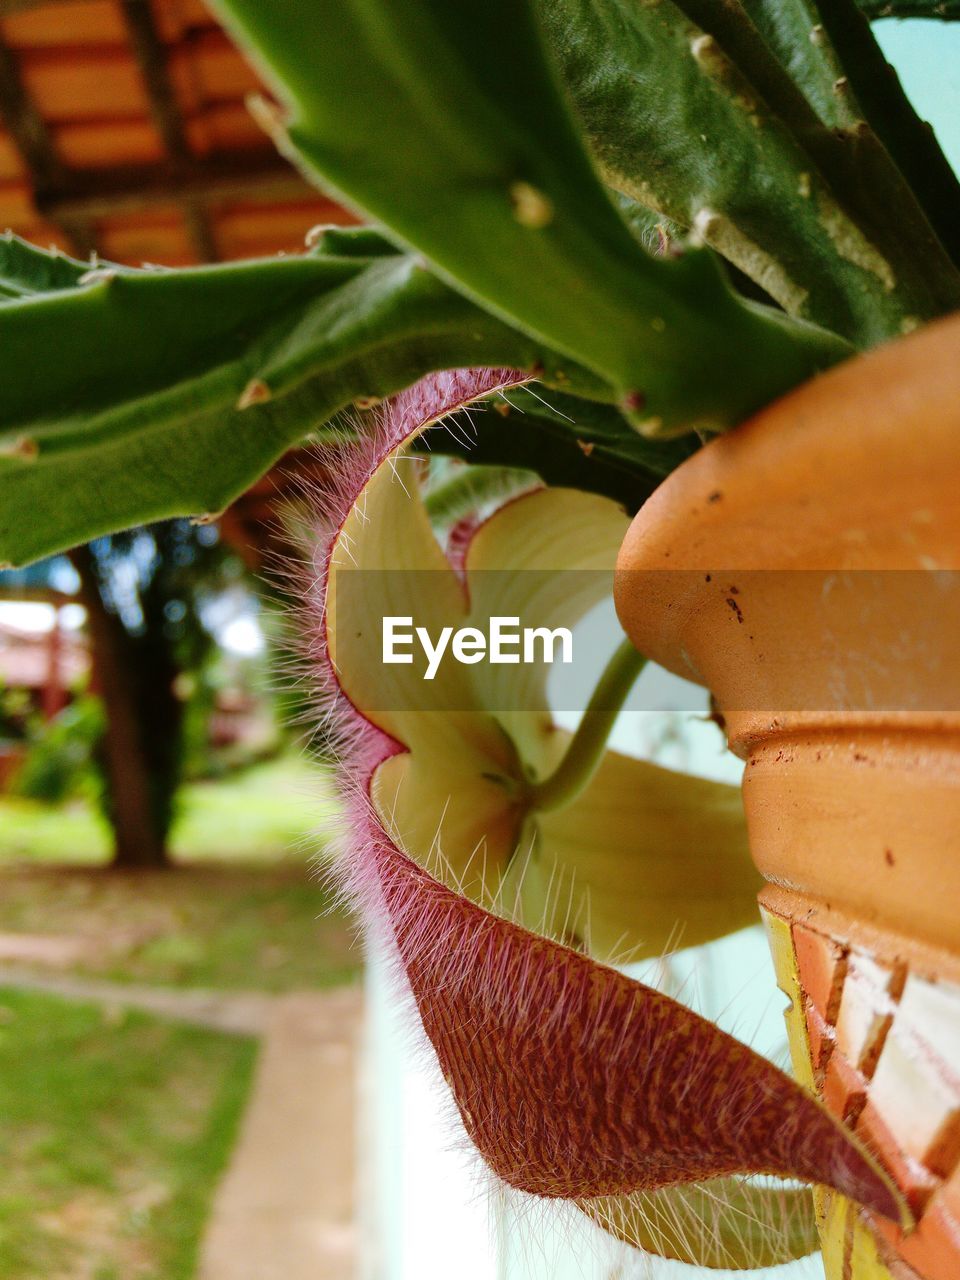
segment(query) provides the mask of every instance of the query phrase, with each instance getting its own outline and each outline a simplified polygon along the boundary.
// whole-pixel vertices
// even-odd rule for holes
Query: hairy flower
[[[570,579],[567,570],[611,570],[627,521],[614,503],[574,491],[536,489],[459,532],[451,561],[435,537],[419,492],[419,464],[402,447],[416,432],[519,378],[507,370],[449,372],[426,379],[387,405],[377,432],[336,462],[337,485],[323,497],[300,643],[318,694],[318,712],[336,740],[348,828],[338,869],[367,921],[396,956],[467,1132],[492,1171],[508,1185],[538,1196],[571,1198],[615,1234],[648,1248],[717,1265],[756,1265],[815,1248],[812,1226],[754,1239],[743,1223],[795,1213],[795,1193],[732,1182],[730,1175],[764,1173],[829,1184],[880,1213],[896,1216],[899,1207],[885,1177],[818,1103],[767,1061],[680,1004],[602,963],[629,944],[636,954],[658,954],[682,921],[687,942],[705,941],[751,920],[755,885],[736,795],[727,789],[608,753],[583,791],[571,790],[564,807],[537,806],[538,794],[563,759],[570,740],[550,723],[541,666],[476,667],[445,664],[430,683],[416,667],[382,664],[380,621],[384,615],[412,616],[432,632],[497,612],[550,626],[575,623],[595,601],[600,573]]]

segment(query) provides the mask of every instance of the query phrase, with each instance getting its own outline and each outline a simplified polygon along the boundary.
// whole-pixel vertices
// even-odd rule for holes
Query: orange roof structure
[[[253,118],[248,98],[267,91],[202,0],[0,0],[0,232],[8,227],[31,242],[56,246],[80,259],[93,255],[127,264],[185,265],[301,250],[307,230],[320,223],[350,224],[356,220],[310,185],[278,152]],[[221,520],[224,535],[252,565],[260,565],[268,546],[283,540],[276,514],[289,494],[289,471],[318,469],[310,454],[294,453],[264,477]]]
[[[93,253],[122,263],[177,265],[263,255],[302,248],[304,232],[314,224],[354,220],[306,183],[259,129],[246,103],[249,94],[265,92],[251,68],[200,0],[0,0],[0,224],[41,245],[54,244],[82,259]]]

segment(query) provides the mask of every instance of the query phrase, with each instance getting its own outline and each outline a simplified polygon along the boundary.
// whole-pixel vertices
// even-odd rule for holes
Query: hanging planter
[[[768,883],[759,896],[781,988],[791,1000],[786,1016],[795,1074],[871,1149],[904,1191],[917,1223],[907,1234],[827,1192],[818,1195],[818,1213],[828,1280],[952,1279],[960,1273],[960,693],[960,399],[957,381],[960,317],[954,316],[816,378],[683,464],[647,502],[631,526],[618,560],[617,605],[622,622],[640,652],[712,691],[731,748],[746,762],[743,791],[753,858]]]

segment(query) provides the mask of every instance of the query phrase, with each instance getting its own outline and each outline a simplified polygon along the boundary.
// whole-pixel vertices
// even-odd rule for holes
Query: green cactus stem
[[[533,0],[404,0],[341,0],[307,16],[296,0],[264,6],[251,0],[222,0],[224,15],[255,50],[291,114],[284,127],[275,126],[276,139],[314,175],[425,255],[454,285],[497,314],[593,370],[615,387],[637,428],[650,434],[721,429],[845,353],[834,337],[738,299],[727,286],[711,254],[693,251],[680,260],[654,259],[641,247],[598,180],[554,73]]]
[[[0,420],[0,562],[20,563],[137,522],[220,511],[288,448],[357,400],[386,397],[433,369],[473,364],[534,370],[548,383],[562,373],[562,385],[589,394],[611,394],[595,376],[499,321],[441,283],[411,256],[400,254],[365,233],[338,232],[307,255],[174,272],[85,265],[0,237],[0,348],[3,364],[3,402]]]
[[[814,103],[825,95],[825,62],[808,99],[786,71],[743,8],[694,0],[640,5],[621,0],[556,0],[544,5],[545,22],[564,79],[608,182],[689,229],[734,263],[790,312],[831,328],[863,348],[960,306],[960,276],[917,200],[874,133],[843,76],[828,86],[838,105],[828,122],[818,116]],[[839,132],[832,123],[847,120]]]
[[[930,126],[917,116],[893,67],[888,63],[871,30],[867,19],[852,0],[821,0],[819,5],[823,29],[840,56],[851,91],[856,97],[879,145],[889,154],[925,211],[933,228],[956,266],[960,266],[960,185]]]

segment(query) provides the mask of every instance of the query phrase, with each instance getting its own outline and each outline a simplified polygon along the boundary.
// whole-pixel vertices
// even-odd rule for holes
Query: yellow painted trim
[[[851,1255],[850,1280],[893,1280],[892,1274],[881,1260],[873,1235],[860,1219],[855,1217]],[[851,1217],[855,1216],[852,1209]]]
[[[761,905],[760,910],[766,930],[779,988],[788,998],[790,1005],[783,1011],[794,1076],[806,1089],[815,1090],[798,970],[794,949],[790,922]]]
[[[844,1196],[817,1186],[814,1196],[818,1227],[820,1233],[825,1280],[895,1280],[879,1256],[873,1236],[860,1219],[856,1208]],[[761,914],[766,930],[779,988],[789,1000],[784,1016],[795,1079],[813,1091],[815,1087],[799,977],[790,922],[761,904]]]
[[[851,1209],[850,1203],[845,1197],[824,1188],[816,1188],[815,1193],[815,1205],[820,1236],[825,1280],[851,1280],[844,1272],[844,1263],[848,1215]]]

